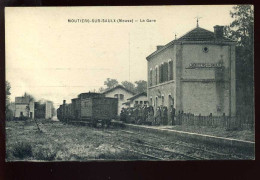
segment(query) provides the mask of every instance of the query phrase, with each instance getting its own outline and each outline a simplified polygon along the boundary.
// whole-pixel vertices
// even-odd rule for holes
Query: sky
[[[207,6],[173,6],[105,7],[9,7],[5,8],[5,12],[6,71],[6,80],[10,82],[11,86],[11,99],[13,102],[16,96],[21,96],[26,92],[34,96],[36,100],[44,99],[53,101],[56,108],[61,104],[63,99],[69,102],[79,94],[83,92],[96,91],[101,87],[105,87],[103,82],[108,78],[117,79],[119,83],[126,80],[133,82],[140,80],[147,80],[147,64],[146,57],[156,50],[156,45],[164,45],[171,41],[175,38],[175,34],[180,37],[196,27],[196,17],[201,17],[199,20],[199,26],[208,30],[213,31],[213,26],[218,25],[229,25],[232,20],[229,13],[233,6]],[[116,22],[107,23],[77,22],[69,23],[68,19],[78,20],[79,19],[115,19]],[[133,22],[117,22],[118,19],[129,20],[133,20]]]

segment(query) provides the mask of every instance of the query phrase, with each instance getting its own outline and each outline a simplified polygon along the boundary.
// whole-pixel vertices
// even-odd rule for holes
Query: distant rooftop
[[[84,98],[82,99],[87,98],[102,97],[103,97],[103,94],[94,92],[88,92],[86,93],[82,93],[78,95],[78,98]]]
[[[28,97],[15,97],[15,103],[18,104],[29,104],[30,100],[30,97],[26,96]]]
[[[143,93],[140,93],[126,100],[134,101],[133,100],[141,96],[147,96],[147,93],[145,92],[141,92]]]
[[[128,92],[134,95],[135,93],[127,89],[123,86],[121,85],[117,85],[116,87],[109,89],[102,93],[105,94],[119,88],[123,89]]]

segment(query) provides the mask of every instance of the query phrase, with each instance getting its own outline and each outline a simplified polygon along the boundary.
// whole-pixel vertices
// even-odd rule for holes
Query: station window
[[[165,62],[160,65],[159,64],[158,73],[156,70],[156,73],[159,74],[155,76],[158,77],[159,81],[159,83],[161,83],[171,80],[173,80],[173,61],[172,61],[167,62],[169,63]]]
[[[140,104],[143,104],[143,101],[140,101]]]
[[[204,47],[203,50],[204,53],[207,53],[209,51],[208,47]]]
[[[124,95],[122,94],[120,94],[120,100],[123,100],[124,99]]]
[[[158,67],[156,67],[155,70],[155,85],[159,84],[158,83]]]
[[[135,101],[135,104],[138,104],[138,101]]]
[[[164,96],[162,96],[162,106],[164,106]]]
[[[144,101],[144,104],[147,104],[147,101]]]
[[[118,98],[118,94],[115,94],[114,97],[117,98]]]

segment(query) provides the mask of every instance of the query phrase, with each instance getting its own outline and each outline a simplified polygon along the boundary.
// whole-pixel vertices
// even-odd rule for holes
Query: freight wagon
[[[87,123],[96,127],[98,123],[102,124],[102,126],[106,124],[108,127],[110,124],[112,119],[116,118],[117,114],[118,103],[118,99],[116,98],[112,98],[106,97],[102,94],[96,93],[92,93],[88,92],[90,93],[84,93],[80,94],[77,98],[72,99],[70,104],[66,104],[65,100],[62,105],[57,109],[57,115],[60,121],[67,122],[67,123],[72,122],[76,122]]]

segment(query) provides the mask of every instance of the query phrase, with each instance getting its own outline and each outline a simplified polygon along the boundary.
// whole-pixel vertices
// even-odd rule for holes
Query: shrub
[[[23,121],[28,120],[28,117],[24,116],[20,116],[19,119],[19,120]]]
[[[40,160],[46,160],[50,161],[51,160],[55,160],[57,153],[57,151],[53,150],[50,148],[41,148],[43,149],[39,149],[39,151],[37,151],[34,155],[35,159]]]
[[[118,114],[115,118],[115,120],[119,121],[120,120],[120,116]]]
[[[6,109],[6,120],[8,121],[13,120],[13,111],[9,109]]]
[[[14,157],[21,158],[32,157],[32,147],[29,143],[21,142],[22,143],[18,143],[14,145],[12,153]]]
[[[84,138],[88,135],[84,132],[80,132],[78,135],[79,138]]]
[[[6,151],[6,160],[15,159],[13,155],[12,150],[9,148],[7,148]]]

